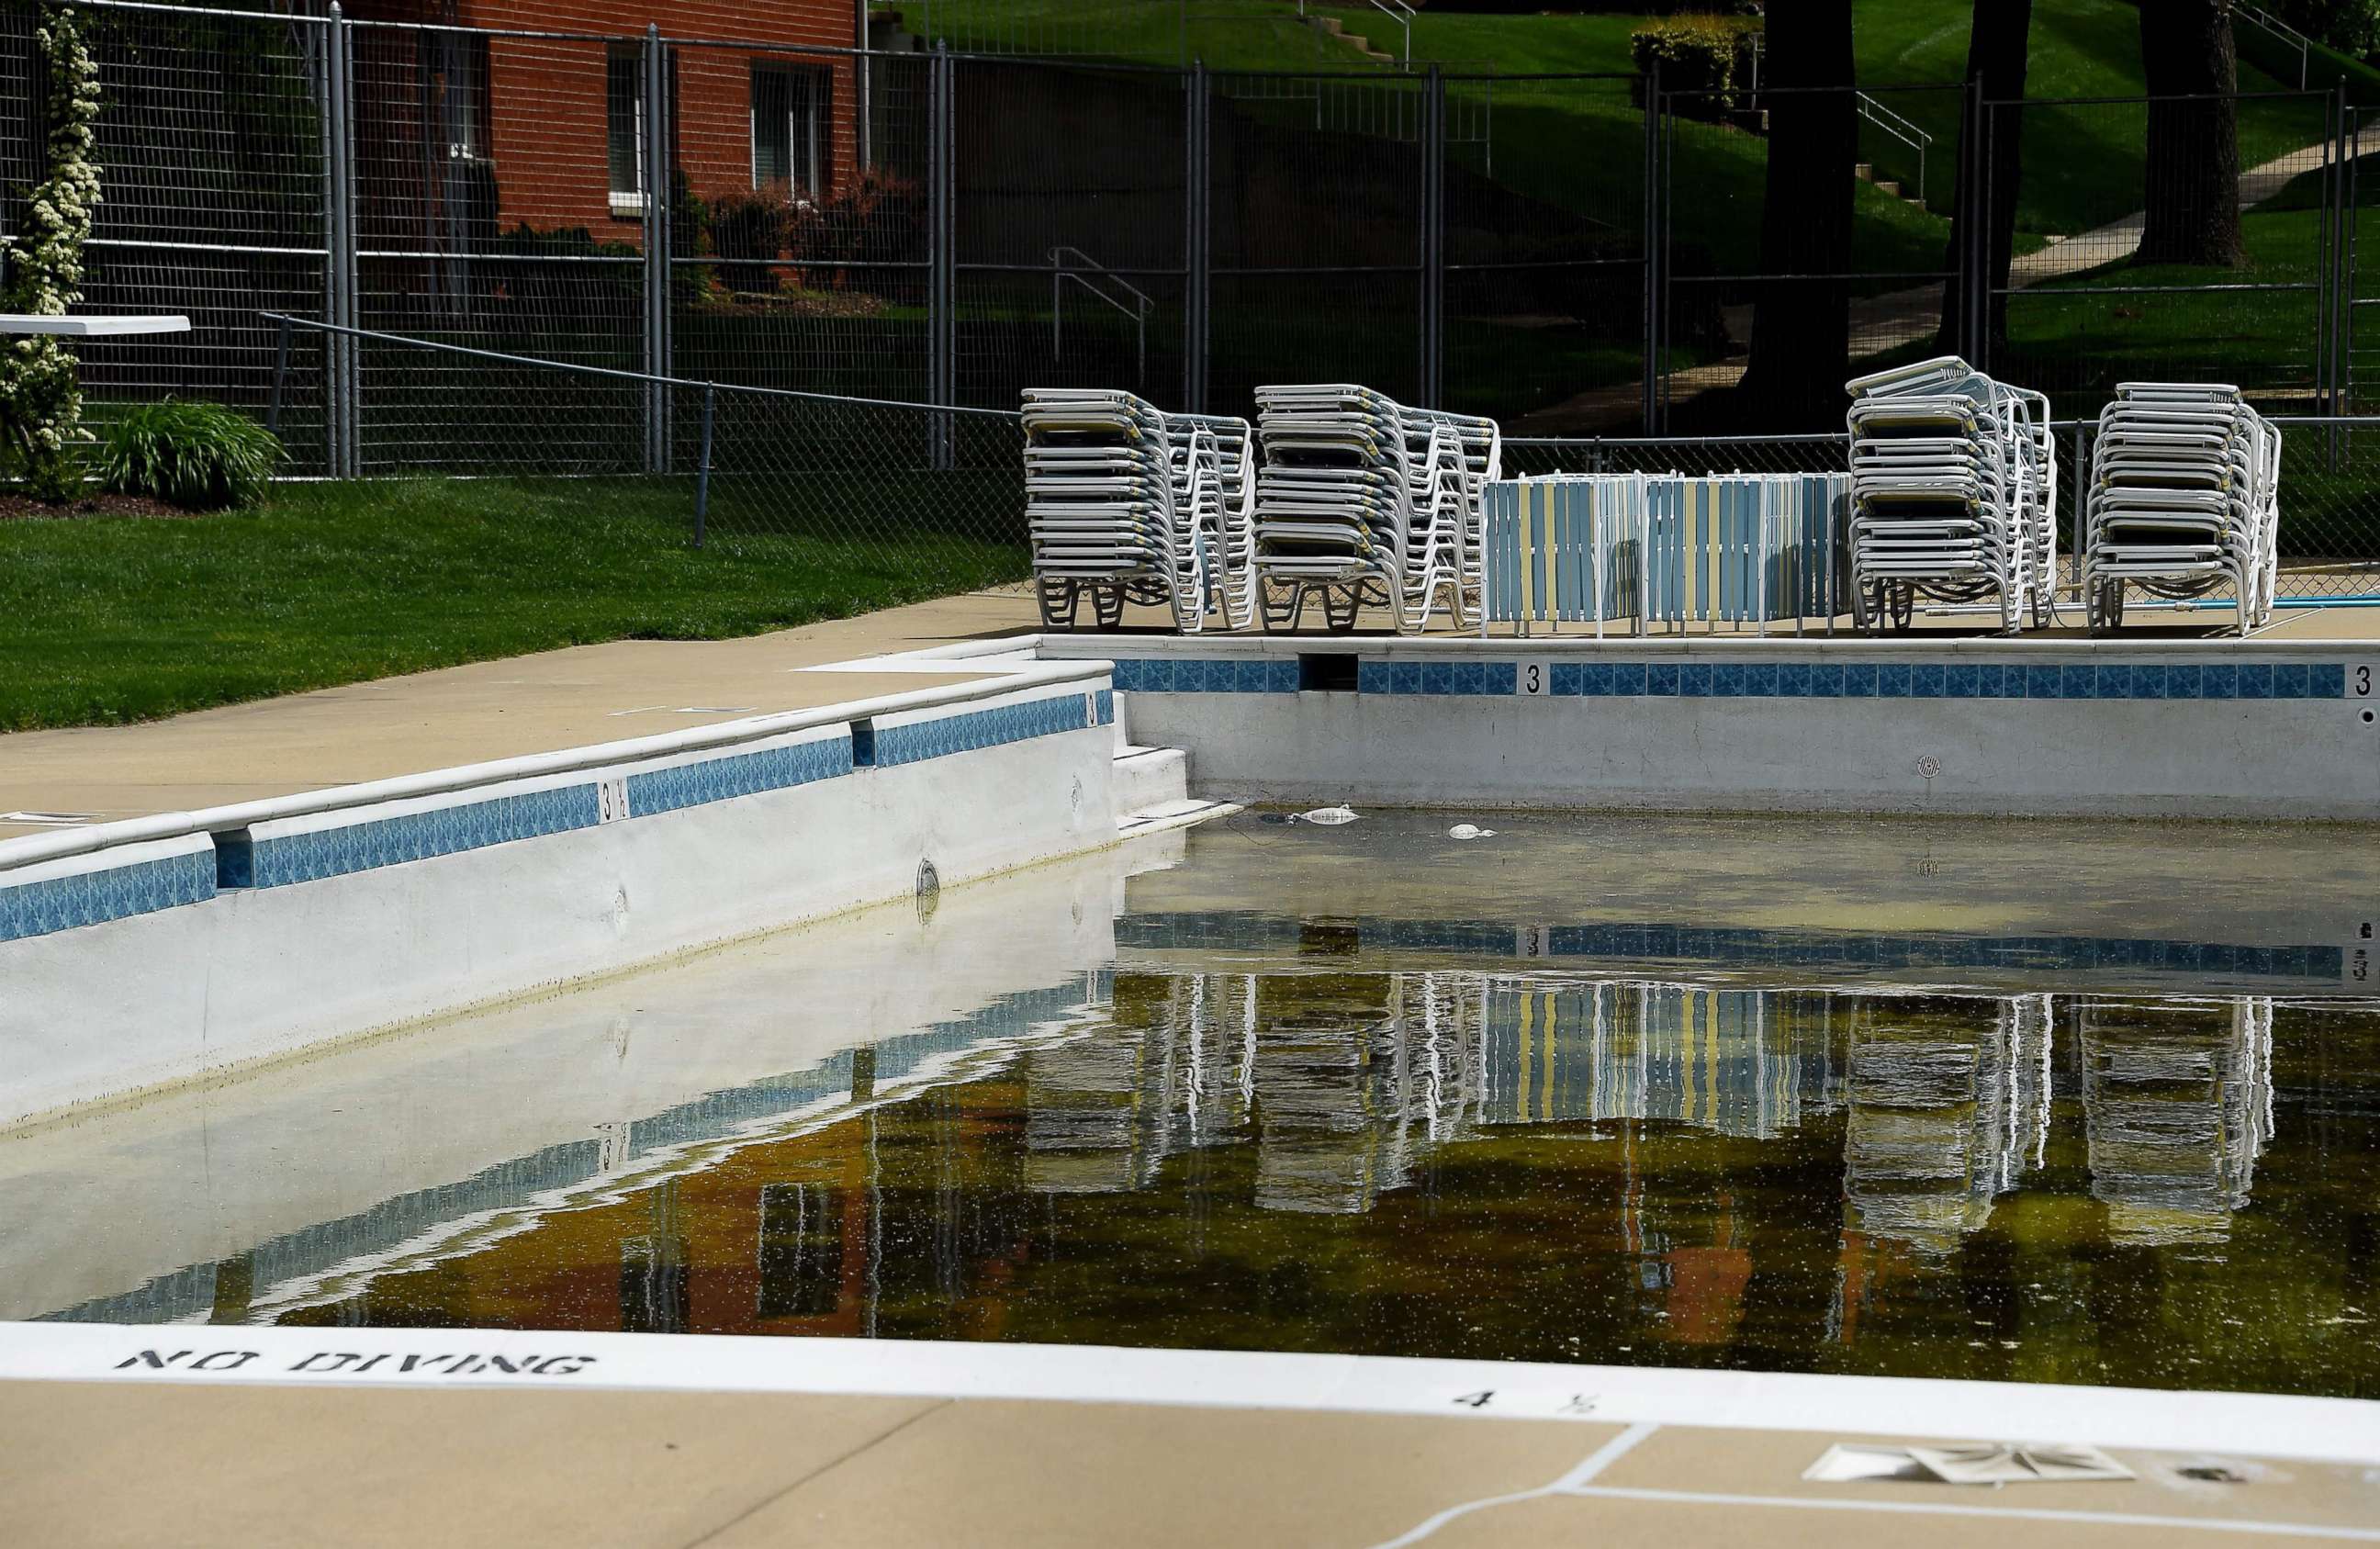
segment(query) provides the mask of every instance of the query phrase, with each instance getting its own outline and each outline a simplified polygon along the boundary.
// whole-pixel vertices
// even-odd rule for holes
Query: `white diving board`
[[[183,333],[191,330],[188,319],[181,315],[120,316],[90,315],[73,316],[0,314],[0,335],[43,334],[91,337]]]

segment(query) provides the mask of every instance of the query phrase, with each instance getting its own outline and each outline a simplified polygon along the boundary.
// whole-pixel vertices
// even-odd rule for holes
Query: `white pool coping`
[[[0,1381],[108,1381],[388,1387],[519,1387],[920,1397],[1187,1406],[2050,1442],[2380,1465],[2380,1402],[2264,1394],[1544,1363],[1027,1344],[602,1333],[0,1323]]]

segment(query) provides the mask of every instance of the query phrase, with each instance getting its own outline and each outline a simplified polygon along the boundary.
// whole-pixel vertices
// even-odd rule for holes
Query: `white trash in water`
[[[1315,809],[1294,816],[1293,821],[1328,826],[1341,825],[1355,821],[1360,816],[1349,806],[1342,805]]]
[[[1448,830],[1448,837],[1457,841],[1468,841],[1495,837],[1497,830],[1483,829],[1470,823],[1462,823],[1454,826]]]

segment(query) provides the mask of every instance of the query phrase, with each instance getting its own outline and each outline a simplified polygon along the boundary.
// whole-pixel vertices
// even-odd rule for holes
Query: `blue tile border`
[[[1938,662],[1657,660],[1649,662],[1551,661],[1548,687],[1551,697],[1936,698],[2128,700],[2343,699],[2347,669],[2343,663],[2104,663],[1980,662],[1951,659]],[[1298,672],[1293,659],[1216,660],[1154,658],[1117,660],[1114,687],[1142,693],[1295,693]],[[1357,692],[1366,696],[1512,696],[1517,662],[1508,660],[1426,660],[1359,658]]]
[[[1694,959],[1731,966],[2161,971],[2335,981],[2343,973],[2343,949],[2325,944],[2257,945],[2083,936],[1975,936],[1695,926],[1657,922],[1567,925],[1534,927],[1490,920],[1414,920],[1362,915],[1350,922],[1358,949],[1424,950],[1501,958],[1521,956],[1518,940],[1532,938],[1538,957],[1639,960]],[[1115,942],[1122,950],[1184,948],[1296,949],[1302,940],[1301,922],[1292,917],[1245,911],[1189,911],[1123,914],[1115,923]]]
[[[1085,730],[1089,724],[1112,725],[1114,714],[1112,692],[1098,691],[1090,719],[1087,719],[1083,694],[1073,693],[900,725],[877,727],[877,767],[890,767],[986,748],[1065,732]],[[1203,672],[1208,666],[1233,670],[1233,663],[1199,663]]]
[[[216,865],[212,853],[200,847],[188,853],[0,888],[0,940],[20,939],[206,901],[216,894]]]
[[[648,816],[782,789],[849,774],[855,766],[851,738],[839,735],[782,747],[630,774],[627,779],[630,817]]]
[[[591,770],[585,781],[259,839],[242,831],[216,834],[212,846],[178,855],[11,886],[0,872],[0,942],[207,901],[225,889],[276,888],[600,826],[599,773]],[[735,753],[625,775],[629,820],[851,775],[855,768],[851,737],[831,735],[754,752]],[[879,729],[879,764],[908,763],[1115,722],[1114,693],[1102,687]]]
[[[310,881],[599,825],[597,786],[591,782],[436,808],[412,814],[255,840],[247,844],[246,881],[236,885],[263,889]]]

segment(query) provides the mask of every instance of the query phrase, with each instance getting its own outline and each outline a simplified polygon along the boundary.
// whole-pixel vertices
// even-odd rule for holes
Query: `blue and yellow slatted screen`
[[[1767,1017],[1760,992],[1609,982],[1561,989],[1524,986],[1492,990],[1486,1001],[1482,1121],[1492,1124],[1596,1121],[1625,1119],[1682,1121],[1736,1135],[1774,1135],[1798,1122],[1803,1053],[1790,1035],[1791,1019]]]
[[[1638,613],[1645,482],[1639,475],[1499,481],[1486,486],[1483,571],[1488,618],[1505,621],[1582,622],[1632,617]]]
[[[1844,597],[1838,550],[1850,482],[1845,473],[1699,477],[1621,475],[1562,476],[1491,483],[1486,496],[1486,609],[1490,621],[1519,622],[1610,620],[1639,615],[1650,621],[1761,622],[1830,615]]]

